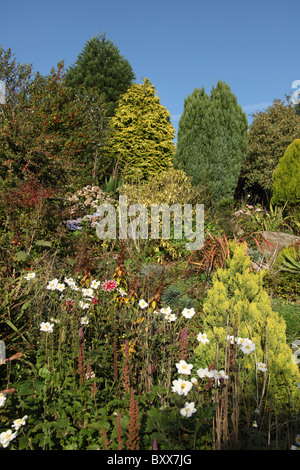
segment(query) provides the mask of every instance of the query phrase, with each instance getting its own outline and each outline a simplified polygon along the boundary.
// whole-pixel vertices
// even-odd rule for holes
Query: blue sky
[[[138,84],[146,77],[153,83],[162,103],[171,113],[173,124],[176,130],[183,110],[184,100],[196,88],[204,87],[208,94],[219,79],[228,84],[251,121],[250,112],[265,109],[275,99],[285,99],[285,94],[292,93],[292,82],[300,79],[299,54],[300,35],[299,16],[296,2],[288,0],[253,0],[249,2],[241,0],[214,1],[190,0],[156,0],[152,1],[138,0],[54,0],[47,2],[43,0],[12,1],[5,0],[0,7],[0,45],[5,49],[11,48],[20,63],[32,63],[35,71],[46,74],[64,58],[66,68],[74,62],[86,43],[91,37],[103,33],[119,48],[121,54],[131,63]]]

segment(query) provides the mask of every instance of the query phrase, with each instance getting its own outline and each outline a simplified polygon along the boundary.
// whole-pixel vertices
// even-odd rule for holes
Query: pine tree
[[[174,163],[175,167],[183,169],[187,175],[192,176],[195,185],[205,186],[212,199],[216,201],[232,198],[236,187],[242,162],[246,151],[247,141],[247,119],[245,114],[239,106],[235,97],[226,83],[219,81],[216,87],[212,89],[210,96],[206,94],[204,88],[195,90],[185,101],[184,110],[179,123],[177,148]]]
[[[130,62],[121,55],[118,48],[111,40],[106,40],[105,33],[91,38],[86,44],[82,51],[78,56],[76,61],[68,70],[66,74],[66,85],[72,88],[74,92],[82,86],[87,90],[94,89],[100,96],[102,93],[106,101],[110,106],[109,112],[111,116],[116,108],[120,96],[125,93],[135,78]]]
[[[119,102],[118,107],[112,119],[113,130],[109,148],[109,152],[113,161],[116,161],[121,175],[128,178],[134,178],[138,175],[140,179],[146,179],[172,166],[172,161],[175,150],[174,140],[175,130],[171,123],[169,111],[161,105],[159,97],[156,95],[155,88],[146,77],[142,84],[133,84],[121,98]]]
[[[283,156],[279,161],[278,164],[273,173],[272,198],[272,204],[282,205],[286,203],[290,205],[296,205],[300,203],[300,139],[295,139],[287,148]]]

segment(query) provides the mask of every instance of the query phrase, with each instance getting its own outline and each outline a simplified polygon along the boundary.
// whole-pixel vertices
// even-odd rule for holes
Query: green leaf
[[[52,242],[44,240],[38,240],[34,243],[39,246],[52,247]]]
[[[27,260],[29,256],[26,252],[22,251],[20,251],[15,254],[15,261],[25,261]]]

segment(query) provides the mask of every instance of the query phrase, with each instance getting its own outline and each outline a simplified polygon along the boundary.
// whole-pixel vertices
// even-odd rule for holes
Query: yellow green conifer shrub
[[[155,88],[149,80],[145,78],[142,84],[132,84],[127,91],[120,99],[115,114],[112,119],[112,127],[113,131],[110,140],[107,151],[111,159],[117,167],[120,175],[124,179],[136,179],[137,172],[140,179],[148,179],[171,167],[175,150],[174,137],[175,139],[175,130],[171,122],[171,116],[169,112],[165,107],[161,105],[159,97],[157,96]]]
[[[264,273],[251,271],[251,259],[247,256],[245,246],[241,244],[230,243],[231,255],[228,260],[226,268],[218,269],[214,274],[212,287],[209,291],[203,305],[203,332],[206,333],[209,343],[199,343],[195,351],[195,356],[200,368],[205,368],[212,364],[219,369],[225,369],[229,375],[233,373],[229,364],[235,362],[235,373],[240,372],[239,378],[241,390],[251,390],[254,394],[257,382],[257,378],[262,372],[257,369],[257,363],[265,363],[267,368],[267,375],[265,396],[277,400],[276,404],[285,403],[292,398],[300,401],[300,392],[298,386],[300,382],[300,375],[298,366],[292,360],[292,350],[286,339],[286,324],[283,318],[272,309],[270,297],[263,287],[262,282]],[[235,338],[246,338],[255,343],[255,350],[247,354],[243,353]],[[228,338],[234,334],[235,339],[233,346]],[[236,359],[232,360],[232,353]],[[231,360],[229,353],[231,347]]]

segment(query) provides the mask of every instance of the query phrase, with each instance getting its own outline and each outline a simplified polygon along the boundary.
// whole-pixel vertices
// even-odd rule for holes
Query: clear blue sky
[[[282,99],[293,91],[292,82],[300,79],[300,66],[299,55],[300,33],[299,12],[296,0],[251,0],[222,0],[207,1],[197,0],[80,0],[40,0],[14,1],[3,0],[0,10],[0,45],[5,49],[11,48],[20,63],[32,63],[35,71],[46,74],[64,58],[66,68],[74,62],[86,43],[91,37],[103,33],[119,48],[120,52],[130,63],[136,76],[136,82],[141,83],[145,76],[153,83],[162,103],[170,112],[175,130],[183,110],[184,100],[196,88],[204,87],[208,94],[219,79],[228,84],[247,114],[264,109],[275,99]]]

